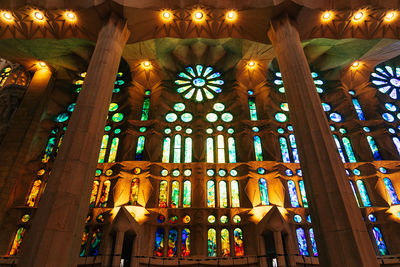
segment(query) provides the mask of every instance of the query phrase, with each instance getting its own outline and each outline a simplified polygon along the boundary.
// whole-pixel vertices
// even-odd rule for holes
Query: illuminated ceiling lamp
[[[65,19],[70,22],[75,22],[77,19],[77,17],[75,13],[71,11],[66,11],[64,14]]]
[[[332,11],[326,11],[324,12],[323,12],[321,16],[321,20],[324,22],[327,22],[332,20],[334,15]]]
[[[232,10],[227,12],[225,17],[227,21],[232,22],[234,22],[237,18],[237,13],[234,11]]]
[[[354,22],[361,22],[365,19],[366,13],[365,11],[361,10],[359,11],[358,11],[353,15],[352,20]]]
[[[199,23],[204,21],[206,17],[205,13],[202,10],[198,9],[199,10],[195,10],[192,15],[193,20]]]
[[[247,66],[248,68],[253,69],[256,67],[257,63],[255,61],[251,60],[252,61],[248,61]]]
[[[33,12],[32,15],[33,19],[38,22],[43,22],[45,21],[45,17],[43,12],[39,11],[37,11],[37,10]]]
[[[150,61],[143,61],[141,64],[144,69],[148,69],[151,68],[152,65]]]
[[[361,63],[360,61],[354,61],[351,65],[351,69],[356,70],[360,68],[362,64]]]
[[[386,22],[390,22],[394,20],[397,16],[398,15],[396,11],[388,11],[385,16],[384,19]]]
[[[14,18],[11,12],[6,11],[2,11],[4,12],[1,12],[1,17],[4,21],[8,22],[12,22],[14,19]]]
[[[42,61],[38,61],[40,62],[37,62],[37,65],[41,68],[46,68],[47,66],[48,65],[44,62]]]
[[[163,21],[168,22],[172,20],[173,18],[173,13],[169,10],[164,10],[162,11],[161,12],[161,17]]]

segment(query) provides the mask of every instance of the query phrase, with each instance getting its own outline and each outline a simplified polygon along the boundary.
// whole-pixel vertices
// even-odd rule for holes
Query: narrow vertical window
[[[114,138],[113,139],[111,145],[109,156],[108,162],[110,163],[115,162],[116,157],[119,143],[119,139],[120,138],[116,137]]]
[[[231,163],[236,163],[236,150],[235,139],[233,137],[229,137],[228,140],[228,145],[229,161]]]
[[[95,228],[93,232],[91,241],[90,250],[90,256],[95,256],[99,255],[99,251],[100,245],[101,240],[102,232],[100,228]]]
[[[171,188],[171,208],[178,208],[179,206],[179,182],[177,181],[172,181]]]
[[[208,230],[208,256],[211,257],[215,257],[217,256],[217,252],[216,235],[216,230],[212,228]]]
[[[191,182],[188,180],[187,179],[184,183],[183,198],[183,208],[191,207]]]
[[[93,183],[90,199],[89,207],[93,208],[93,206],[94,208],[96,203],[98,191],[99,189],[99,185],[100,185],[99,181],[94,181]]]
[[[249,105],[250,115],[250,119],[253,121],[257,121],[258,117],[257,119],[257,113],[256,109],[255,98],[251,97],[249,97]]]
[[[144,100],[143,105],[141,119],[141,121],[146,121],[148,120],[150,104],[150,98],[148,97],[147,96]]]
[[[305,256],[309,256],[309,255],[306,238],[304,230],[302,228],[298,228],[296,231],[296,233],[299,249],[300,255]]]
[[[216,204],[215,203],[215,182],[213,180],[209,180],[207,183],[207,207],[211,208],[215,208]]]
[[[400,154],[400,139],[397,137],[392,137],[393,142],[399,154]]]
[[[190,254],[190,230],[188,228],[184,228],[182,231],[182,238],[181,251],[181,255],[184,256],[189,256]]]
[[[55,145],[55,142],[56,138],[54,137],[50,137],[46,146],[44,154],[42,158],[42,163],[47,163],[49,160]]]
[[[377,227],[373,227],[373,232],[376,243],[379,251],[380,255],[385,256],[383,255],[388,255],[389,253],[387,249],[386,245],[384,241],[383,236],[379,228]]]
[[[227,190],[227,185],[226,181],[220,181],[219,184],[219,204],[220,208],[226,208],[228,207]]]
[[[306,195],[306,193],[303,180],[298,181],[299,185],[302,200],[303,206],[304,208],[308,208],[308,203]]]
[[[86,252],[86,248],[89,236],[89,230],[86,226],[85,228],[82,236],[81,242],[81,246],[79,256],[81,257],[85,256]]]
[[[104,181],[103,186],[101,191],[101,195],[99,203],[100,208],[101,207],[106,207],[108,202],[110,189],[111,185],[111,182],[109,180],[105,180],[107,181]]]
[[[292,152],[293,159],[295,163],[299,163],[299,159],[297,147],[295,138],[294,134],[290,134],[289,136],[289,140]]]
[[[264,205],[269,205],[269,200],[267,187],[267,183],[265,179],[264,178],[260,178],[259,181],[259,186],[260,194],[261,204]]]
[[[357,114],[359,118],[359,120],[365,120],[365,118],[360,104],[358,100],[359,99],[353,98],[352,97],[352,101]]]
[[[164,240],[164,229],[162,228],[158,228],[155,235],[155,245],[154,252],[155,256],[163,256]]]
[[[244,244],[243,233],[241,229],[240,228],[236,228],[235,230],[234,228],[234,242],[235,252],[235,256],[244,256]]]
[[[140,180],[138,178],[134,178],[131,183],[130,194],[129,204],[132,205],[137,205],[138,196],[139,192],[139,188]]]
[[[368,195],[367,190],[363,181],[361,180],[357,180],[356,184],[357,184],[358,189],[360,193],[363,204],[366,207],[370,207],[371,205],[371,203]]]
[[[239,184],[237,180],[233,180],[235,181],[231,181],[231,205],[233,208],[238,207],[240,207],[239,190]]]
[[[188,137],[186,137],[185,140],[184,157],[184,162],[187,163],[191,163],[192,161],[192,138]]]
[[[222,257],[229,257],[230,255],[230,248],[229,235],[229,231],[225,228],[221,230],[221,253]]]
[[[11,256],[17,255],[19,251],[20,247],[22,243],[23,238],[25,234],[26,230],[24,227],[20,227],[17,231],[14,237],[9,254]]]
[[[392,204],[393,205],[400,204],[400,202],[397,195],[392,183],[390,179],[388,178],[384,178],[383,180],[387,191],[390,197]]]
[[[352,146],[350,141],[347,137],[343,137],[342,139],[346,153],[350,163],[358,162],[357,161],[354,154]]]
[[[181,135],[177,134],[174,138],[174,150],[173,163],[180,163],[181,161],[181,142],[182,140]]]
[[[214,142],[213,138],[210,137],[206,139],[206,151],[207,163],[214,163]]]
[[[359,207],[361,207],[358,199],[354,185],[352,181],[349,181],[354,195],[356,201]]]
[[[167,206],[167,197],[168,185],[167,181],[162,181],[160,182],[159,193],[159,207],[162,208],[166,208]]]
[[[290,180],[286,183],[288,184],[288,189],[291,203],[292,207],[297,207],[301,206],[299,204],[297,193],[296,186],[294,182],[295,181]]]
[[[104,163],[106,153],[109,137],[109,135],[103,135],[102,141],[101,143],[101,147],[99,155],[98,163]]]
[[[313,228],[310,228],[309,230],[309,234],[312,247],[313,252],[313,256],[317,257],[318,255],[318,254],[315,238]]]
[[[338,137],[334,134],[333,136],[340,156],[343,163],[347,162],[346,161],[341,145],[339,140]]]
[[[167,256],[170,257],[175,257],[177,254],[177,230],[175,229],[171,229],[169,230],[168,241],[168,249]]]
[[[143,160],[143,153],[145,141],[145,136],[139,136],[137,143],[136,154],[135,160]]]
[[[256,161],[263,161],[262,148],[261,144],[261,140],[259,136],[254,136],[254,143],[255,153]]]
[[[225,163],[225,152],[224,143],[224,139],[223,135],[218,135],[217,138],[217,149],[218,159],[218,163]]]
[[[375,160],[380,160],[382,159],[379,152],[378,148],[375,141],[372,136],[367,136],[367,140],[369,144],[370,148]]]
[[[171,139],[170,137],[166,137],[165,139],[164,137],[163,144],[162,161],[164,163],[169,163],[170,161],[170,153],[171,143]]]
[[[28,196],[27,203],[26,201],[27,206],[32,207],[34,207],[41,187],[42,181],[38,179],[33,182],[30,192]]]
[[[285,137],[280,137],[279,140],[281,152],[282,157],[282,161],[286,163],[290,163],[290,157],[288,147],[287,141]]]

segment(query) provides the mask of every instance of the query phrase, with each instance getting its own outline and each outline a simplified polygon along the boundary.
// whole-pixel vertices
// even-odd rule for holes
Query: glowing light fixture
[[[205,15],[203,11],[201,10],[198,10],[194,11],[192,17],[193,17],[193,21],[194,20],[197,22],[201,22],[205,19]]]
[[[361,65],[360,61],[354,61],[351,66],[351,68],[355,70],[355,69],[359,69]]]
[[[329,11],[326,11],[322,14],[321,19],[324,21],[330,21],[333,17],[333,12]]]
[[[2,19],[8,22],[14,21],[12,20],[14,19],[11,13],[7,11],[3,11],[1,14]]]
[[[41,68],[46,68],[47,66],[47,64],[45,62],[41,61],[40,61],[36,64]]]
[[[388,11],[390,12],[387,12],[384,18],[385,21],[389,22],[393,20],[397,17],[397,12],[393,11]]]
[[[44,14],[40,11],[34,11],[33,13],[33,17],[36,21],[43,22],[45,18]]]
[[[362,21],[364,19],[365,15],[366,14],[362,11],[359,11],[355,13],[352,19],[354,20],[352,21],[358,22]]]
[[[161,17],[164,21],[168,21],[172,20],[173,16],[172,12],[168,10],[163,10],[161,13]]]
[[[75,21],[76,21],[77,17],[75,13],[70,11],[66,11],[64,15],[67,20],[72,22]]]
[[[150,61],[143,61],[141,64],[143,68],[148,69],[152,66],[150,65],[152,65]]]
[[[249,61],[247,64],[248,68],[255,68],[257,64],[256,63],[255,61]]]
[[[237,18],[237,13],[235,11],[231,10],[232,11],[228,11],[226,14],[226,16],[225,16],[227,21],[232,22],[236,20]]]

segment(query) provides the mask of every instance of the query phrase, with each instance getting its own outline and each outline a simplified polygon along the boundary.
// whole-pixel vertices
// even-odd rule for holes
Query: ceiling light
[[[45,62],[41,61],[40,61],[36,64],[41,68],[46,68],[47,66],[47,64]]]
[[[333,12],[329,11],[327,11],[323,13],[321,17],[322,20],[325,21],[330,21],[333,17]]]
[[[44,21],[45,18],[43,13],[40,11],[35,11],[33,14],[33,18],[38,21]]]
[[[365,12],[359,11],[358,12],[354,14],[353,19],[355,21],[361,21],[364,17],[365,14],[363,13]]]
[[[226,20],[231,22],[236,20],[237,16],[237,13],[234,11],[228,11],[226,14]]]
[[[6,11],[4,11],[1,13],[1,17],[6,21],[9,22],[13,21],[13,17],[11,13]]]
[[[205,19],[205,15],[203,11],[201,10],[196,10],[193,14],[193,19],[198,22],[200,22],[204,20]]]
[[[70,21],[75,21],[77,17],[76,16],[74,12],[68,11],[66,12],[65,13],[65,18]]]
[[[351,66],[352,69],[358,69],[361,65],[360,61],[354,61]]]
[[[172,12],[168,10],[165,10],[161,12],[161,16],[164,21],[170,21],[173,17],[173,16]]]
[[[391,21],[395,19],[397,15],[397,12],[393,11],[390,11],[386,13],[384,20],[387,21]]]
[[[141,64],[143,68],[147,68],[146,69],[151,67],[151,62],[149,61],[143,61]]]
[[[249,61],[247,64],[248,67],[251,68],[255,68],[256,66],[256,62],[254,61]]]

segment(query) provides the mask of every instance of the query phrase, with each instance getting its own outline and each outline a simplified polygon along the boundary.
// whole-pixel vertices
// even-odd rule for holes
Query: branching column
[[[325,115],[311,75],[310,69],[302,47],[298,32],[287,16],[272,22],[268,34],[273,45],[282,76],[296,136],[298,144],[301,164],[304,176],[306,191],[310,199],[310,209],[313,227],[315,228],[319,255],[320,265],[326,267],[378,266],[375,253],[365,225],[350,188],[343,164],[340,159]]]
[[[84,84],[68,126],[62,146],[56,160],[44,194],[41,200],[34,218],[32,226],[23,243],[19,265],[24,267],[31,266],[43,267],[47,266],[70,267],[77,265],[80,243],[87,213],[90,194],[98,158],[101,140],[105,126],[107,114],[123,49],[129,35],[126,24],[118,19],[112,17],[100,32],[95,49],[90,62]]]

